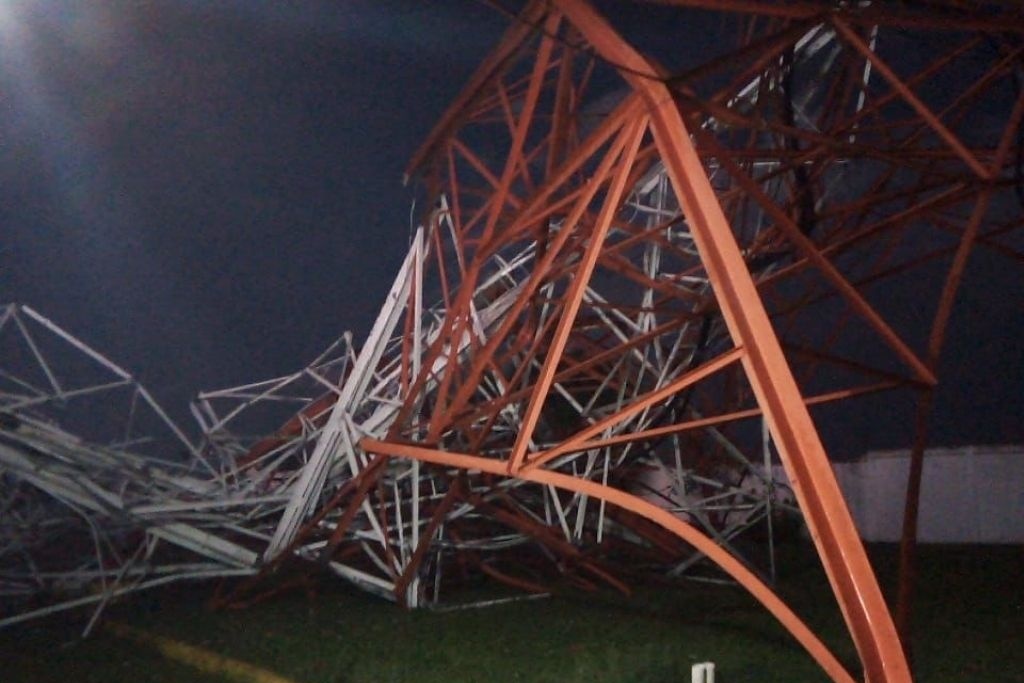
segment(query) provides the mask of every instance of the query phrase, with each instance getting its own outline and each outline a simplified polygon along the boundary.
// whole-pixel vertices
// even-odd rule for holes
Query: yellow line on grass
[[[108,621],[105,627],[116,636],[155,648],[166,658],[185,664],[203,672],[222,675],[231,680],[240,683],[295,683],[294,681],[246,662],[227,657],[201,647],[191,645],[169,638],[150,633],[144,630],[114,622]]]

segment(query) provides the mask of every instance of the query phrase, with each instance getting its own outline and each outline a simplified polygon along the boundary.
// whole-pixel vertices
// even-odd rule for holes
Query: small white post
[[[701,662],[693,665],[691,671],[691,683],[714,683],[715,677],[715,666],[713,662]]]

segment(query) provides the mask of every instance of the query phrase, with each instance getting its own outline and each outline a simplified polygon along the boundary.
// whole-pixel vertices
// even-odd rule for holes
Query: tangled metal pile
[[[585,1],[529,2],[409,164],[429,206],[372,330],[358,348],[345,336],[308,367],[288,377],[201,394],[193,407],[203,438],[194,446],[129,375],[28,308],[7,307],[0,328],[22,340],[22,353],[3,356],[0,437],[3,515],[0,582],[7,600],[21,596],[25,609],[0,625],[168,581],[206,576],[239,577],[222,599],[242,603],[266,588],[285,559],[307,559],[374,593],[411,607],[437,602],[447,578],[479,573],[531,593],[548,591],[554,580],[628,590],[627,574],[637,569],[705,578],[714,566],[744,586],[775,615],[835,681],[854,680],[823,643],[770,589],[772,520],[794,500],[805,517],[870,681],[910,680],[898,638],[810,417],[809,407],[891,389],[916,392],[925,418],[952,303],[970,250],[980,245],[1020,260],[1018,192],[1024,20],[998,3],[935,2],[923,9],[875,3],[714,3],[742,40],[699,63],[673,64],[670,54],[643,55]],[[925,348],[913,341],[921,332],[892,311],[885,287],[922,269],[941,274],[941,286],[920,298],[938,302]],[[127,420],[111,432],[69,417],[72,405],[110,390],[128,393]],[[30,330],[32,323],[74,350],[107,376],[71,385]],[[771,461],[783,464],[794,491],[773,481]],[[708,14],[674,7],[699,24]],[[767,530],[748,543],[742,535],[755,527]],[[904,57],[907,40],[916,40],[914,60]]]
[[[0,595],[6,609],[0,625],[8,625],[63,609],[95,604],[101,608],[114,596],[178,580],[250,574],[259,554],[230,539],[264,506],[273,503],[273,496],[258,497],[240,491],[226,463],[216,463],[192,444],[147,391],[123,369],[30,308],[11,304],[0,311],[0,346],[4,363],[0,371]]]
[[[290,556],[323,561],[332,572],[370,591],[412,607],[440,601],[444,568],[463,576],[468,567],[527,592],[545,592],[553,575],[591,588],[596,580],[629,592],[601,556],[621,553],[676,576],[690,570],[703,556],[636,516],[536,483],[478,475],[466,477],[411,461],[372,456],[356,444],[366,435],[384,439],[401,408],[403,361],[410,346],[428,348],[440,335],[446,314],[442,303],[419,312],[413,336],[397,328],[402,308],[395,303],[424,286],[417,276],[429,255],[420,230],[364,349],[357,353],[346,334],[307,367],[290,376],[200,394],[191,409],[202,430],[200,445],[193,444],[146,390],[124,370],[29,307],[7,304],[0,319],[3,391],[0,395],[0,462],[4,544],[0,557],[0,596],[18,612],[0,621],[9,625],[64,609],[97,605],[91,625],[110,598],[174,581],[262,575]],[[641,495],[703,527],[723,545],[760,522],[769,522],[778,493],[767,468],[755,467],[727,437],[712,426],[707,435],[727,456],[728,467],[702,472],[672,439],[657,453],[586,453],[572,457],[581,476],[623,481]],[[639,385],[671,382],[719,332],[702,321],[699,345],[684,340],[693,331],[686,324],[668,349],[644,362],[621,362],[596,385],[554,383],[561,399],[545,418],[552,433],[585,424],[629,402],[622,385],[610,392],[609,382],[617,374]],[[485,334],[501,322],[535,253],[532,245],[505,263],[478,289],[493,300],[475,310],[477,330]],[[636,192],[632,208],[651,222],[673,214],[663,169],[657,169]],[[649,331],[658,324],[653,314],[639,322],[625,320],[623,335]],[[516,434],[518,415],[506,409],[498,431]],[[441,211],[434,229],[452,230],[449,212]],[[657,411],[638,419],[637,426],[655,424]],[[483,397],[492,402],[502,394],[496,385]],[[594,394],[582,405],[584,388]],[[268,436],[266,425],[280,425]]]
[[[440,601],[444,566],[461,575],[469,567],[522,590],[541,593],[553,574],[590,588],[596,580],[629,592],[601,557],[619,553],[676,576],[688,571],[704,556],[638,517],[576,495],[565,497],[552,486],[483,476],[458,477],[419,462],[375,457],[356,445],[365,436],[385,438],[402,406],[403,388],[425,350],[438,340],[446,320],[444,302],[409,313],[399,303],[425,288],[422,275],[432,255],[427,246],[453,234],[451,214],[443,198],[428,232],[420,229],[364,349],[358,354],[346,334],[307,367],[290,376],[200,394],[191,409],[202,430],[200,445],[193,444],[141,384],[111,361],[27,306],[7,305],[0,320],[4,389],[0,396],[4,549],[0,561],[3,597],[35,606],[0,621],[0,626],[91,603],[102,607],[114,596],[179,580],[265,574],[286,556],[325,560],[328,569],[367,590],[412,607]],[[712,424],[705,437],[725,455],[724,468],[693,461],[693,445],[674,437],[652,448],[602,449],[566,457],[579,476],[617,482],[698,525],[725,547],[743,531],[766,522],[770,565],[772,506],[795,512],[791,496],[772,479],[768,444],[754,461]],[[549,441],[621,409],[645,387],[668,387],[724,336],[720,321],[706,315],[695,322],[682,320],[648,347],[599,367],[589,381],[553,382],[558,398],[541,420]],[[536,257],[536,244],[526,243],[521,252],[496,257],[492,272],[477,288],[473,313],[478,343],[506,319]],[[662,165],[639,180],[627,205],[648,230],[667,222],[666,243],[693,252]],[[666,326],[652,306],[652,289],[645,289],[634,306],[652,309],[638,316],[600,317],[624,341]],[[651,243],[637,257],[650,278],[662,277],[662,245]],[[518,432],[520,412],[503,406],[491,431],[511,437]],[[666,420],[665,409],[646,409],[631,425],[642,430]],[[506,393],[494,378],[477,400],[493,403]],[[691,275],[686,284],[698,297],[707,291],[706,279]],[[596,286],[589,287],[588,300],[608,301]],[[463,355],[473,340],[467,332],[455,353]],[[403,314],[412,319],[413,330],[397,329]],[[437,390],[428,378],[425,394]],[[434,361],[436,374],[446,361]]]

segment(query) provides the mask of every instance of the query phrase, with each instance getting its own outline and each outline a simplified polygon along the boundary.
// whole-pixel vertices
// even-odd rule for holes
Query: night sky
[[[184,402],[199,389],[239,384],[301,368],[347,328],[360,337],[369,327],[407,248],[411,194],[400,182],[406,160],[504,28],[506,19],[476,2],[312,1],[297,3],[156,1],[87,3],[23,1],[4,4],[7,16],[0,20],[0,86],[2,90],[0,192],[0,300],[26,302],[135,373],[169,404]]]
[[[407,249],[411,194],[400,182],[405,162],[506,26],[507,18],[474,0],[306,0],[295,2],[152,0],[85,3],[60,0],[9,0],[0,4],[0,301],[29,304],[137,375],[190,430],[186,402],[199,390],[246,383],[299,369],[347,328],[363,338]],[[1024,270],[981,252],[974,259],[946,352],[946,384],[935,420],[936,443],[999,443],[1024,440],[1021,399]],[[835,422],[823,430],[832,449],[849,456],[869,447],[906,444],[911,399],[896,397],[896,410],[869,402],[848,422]]]

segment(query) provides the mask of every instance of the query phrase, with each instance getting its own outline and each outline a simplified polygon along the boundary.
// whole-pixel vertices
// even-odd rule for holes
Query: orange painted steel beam
[[[543,218],[543,212],[551,212],[551,206],[548,202],[556,191],[563,186],[573,175],[581,172],[581,167],[609,142],[627,121],[631,120],[642,111],[642,103],[639,98],[631,94],[604,119],[594,133],[568,156],[549,176],[544,186],[531,196],[515,219],[501,232],[504,238],[513,237]]]
[[[981,36],[971,36],[969,39],[932,62],[916,73],[902,80],[908,88],[917,87],[940,72],[941,69],[979,45],[983,40]],[[874,98],[858,111],[836,124],[833,133],[841,133],[853,131],[856,125],[866,117],[876,112],[885,106],[899,99],[900,92],[893,90],[888,93]]]
[[[803,255],[836,289],[856,312],[870,324],[893,350],[913,371],[919,380],[930,385],[938,383],[934,371],[925,364],[856,289],[823,254],[784,211],[771,199],[747,173],[732,161],[712,136],[703,131],[695,131],[695,136],[702,145],[716,153],[716,157],[734,180],[772,217],[774,224]]]
[[[734,341],[745,348],[744,367],[759,403],[763,408],[775,443],[793,486],[865,669],[867,679],[873,683],[900,683],[911,679],[909,668],[880,590],[824,450],[718,200],[688,134],[686,124],[669,91],[650,64],[628,44],[584,0],[558,0],[558,6],[603,58],[619,66],[624,78],[647,99],[655,139],[721,307],[722,313]]]
[[[625,595],[630,596],[632,592],[629,586],[613,576],[584,555],[581,549],[554,534],[551,528],[537,521],[516,508],[506,508],[486,501],[476,494],[465,496],[468,500],[476,505],[479,510],[491,515],[497,520],[523,533],[539,539],[546,547],[566,559],[579,564],[590,573]],[[508,503],[507,499],[501,499]]]
[[[458,96],[447,109],[419,149],[414,154],[407,166],[406,173],[407,178],[418,171],[426,159],[430,157],[465,117],[470,106],[482,93],[491,82],[494,76],[507,66],[508,62],[533,33],[534,29],[532,23],[540,20],[546,12],[545,3],[538,0],[532,0],[523,13],[521,22],[513,22],[497,46],[480,66]]]
[[[617,169],[605,198],[601,211],[591,231],[587,247],[582,260],[575,269],[571,286],[564,298],[563,308],[553,337],[522,421],[522,425],[509,460],[509,471],[515,473],[521,466],[552,382],[581,303],[584,291],[588,285],[606,236],[619,205],[635,157],[646,128],[647,120],[640,118],[624,129],[624,147]],[[566,232],[577,226],[570,224],[563,228]]]
[[[900,95],[921,117],[932,129],[964,162],[980,179],[988,180],[992,178],[991,171],[983,165],[955,134],[946,127],[938,117],[868,45],[851,27],[838,17],[831,17],[831,23],[843,37],[845,41],[867,59]]]
[[[775,593],[739,561],[694,527],[665,510],[635,496],[600,483],[538,468],[516,474],[517,478],[591,496],[646,518],[672,532],[706,555],[745,588],[778,619],[836,683],[853,683],[854,679],[821,641]],[[364,438],[360,443],[361,447],[372,453],[413,459],[472,472],[477,471],[502,476],[510,476],[504,461],[472,455],[442,451],[406,444]]]
[[[700,418],[661,427],[652,428],[605,437],[575,440],[571,443],[565,442],[541,454],[544,461],[549,461],[557,457],[574,452],[660,438],[761,416],[764,411],[760,408],[749,408],[728,413]],[[820,405],[867,394],[890,390],[904,385],[904,382],[887,381],[835,391],[805,398],[805,403],[809,406]]]
[[[486,242],[494,231],[506,201],[518,167],[518,154],[525,141],[542,86],[554,45],[549,37],[542,40],[539,56],[533,69],[525,98],[498,186],[479,215],[486,218],[481,241]],[[533,26],[529,26],[525,34],[511,29],[499,47],[456,102],[464,107],[487,84],[489,79],[531,33]],[[445,318],[445,331],[435,340],[431,350],[432,359],[423,365],[423,370],[413,386],[413,396],[424,386],[433,365],[433,359],[442,357],[450,340],[459,340],[467,333],[469,322],[466,315]],[[462,286],[453,304],[455,311],[468,311],[470,299],[474,291],[479,273],[480,261],[474,260],[462,278]],[[453,357],[454,350],[448,347],[448,357],[437,393],[437,403],[442,405],[448,402],[448,394],[455,380],[456,364]],[[460,116],[454,105],[417,154],[428,154]],[[429,426],[428,439],[435,441],[444,425],[439,421],[446,411],[437,410]],[[547,17],[546,30],[555,30],[560,18],[553,14]],[[406,406],[396,424],[401,424],[412,406]],[[419,164],[414,157],[409,170],[415,170]],[[535,11],[542,4],[534,3],[526,11]]]
[[[243,595],[253,590],[256,585],[269,574],[299,546],[321,523],[332,512],[340,506],[345,499],[355,494],[365,486],[365,482],[374,480],[386,464],[387,456],[375,456],[357,476],[346,481],[318,510],[299,530],[284,552],[277,556],[273,561],[263,564],[256,575],[246,578],[227,595],[220,595],[220,589],[210,601],[212,607],[217,608],[238,603]],[[349,505],[349,510],[357,507]]]
[[[449,489],[433,513],[420,539],[420,543],[414,550],[413,556],[402,574],[395,583],[394,593],[401,603],[405,603],[405,592],[410,583],[414,578],[431,545],[434,536],[440,526],[444,521],[445,516],[461,495],[461,484],[459,479],[454,479],[451,483]]]
[[[876,0],[868,5],[854,4],[837,5],[833,0],[809,0],[786,2],[775,0],[645,0],[650,3],[738,13],[782,19],[796,20],[841,15],[845,20],[869,27],[882,25],[900,28],[953,29],[965,29],[1019,34],[1024,32],[1021,11],[1006,10],[1002,3],[989,3],[993,8],[998,7],[1001,11],[994,16],[985,16],[978,12],[974,12],[957,0],[946,0],[943,4],[946,11],[957,11],[956,15],[945,16],[915,11],[913,2],[906,5]],[[935,6],[941,3],[929,3]]]
[[[671,331],[675,331],[686,321],[679,320],[665,323],[645,334],[638,335],[618,345],[591,356],[586,360],[576,365],[578,369],[586,369],[617,357],[623,353],[651,341],[657,337]],[[461,415],[455,421],[469,420],[479,416],[487,414],[496,415],[500,410],[511,402],[521,400],[530,394],[532,387],[528,387],[508,392],[485,403],[478,405],[475,412]],[[566,381],[571,376],[568,371],[564,370],[555,375],[555,382]],[[520,373],[525,371],[524,362],[517,371],[517,374],[509,384],[515,385]],[[527,359],[532,359],[533,351]]]
[[[565,220],[572,226],[581,219],[588,205],[609,177],[615,160],[628,141],[625,137],[620,136],[613,142],[613,146],[605,155],[587,187],[578,200]],[[479,376],[499,344],[503,342],[515,324],[519,314],[526,307],[528,300],[526,296],[521,296],[507,314],[505,319],[498,329],[490,338],[468,374],[471,379]],[[526,294],[532,293],[540,285],[542,277],[554,262],[558,253],[573,233],[569,229],[559,233],[545,255],[534,269],[524,288]],[[447,407],[446,413],[457,413],[462,410],[472,395],[475,385],[473,381],[465,381]],[[466,300],[472,291],[471,287],[466,287]]]
[[[542,41],[515,129],[498,187],[489,200],[490,204],[480,241],[485,243],[495,231],[519,164],[521,151],[531,124],[554,47],[554,41],[545,35]],[[470,298],[474,291],[478,276],[480,261],[475,260],[465,276],[459,298],[456,303],[456,310],[467,311]],[[445,366],[445,373],[439,388],[437,401],[439,405],[445,404],[458,364],[454,362],[453,351],[449,349],[449,361]],[[469,328],[469,320],[465,314],[451,322],[445,321],[451,326],[448,339],[460,340]],[[435,413],[428,431],[428,440],[436,440],[445,424],[439,419],[447,413],[440,410]],[[557,29],[560,19],[556,12],[546,18],[544,28],[549,33]],[[442,334],[437,343],[442,345],[447,341]]]
[[[911,632],[911,615],[916,574],[916,555],[918,512],[922,482],[924,454],[927,444],[928,421],[934,402],[934,391],[925,390],[918,393],[915,416],[915,436],[911,449],[900,544],[900,565],[896,611],[896,620],[903,642],[909,647]],[[979,235],[982,222],[990,207],[993,192],[991,186],[982,191],[962,233],[954,256],[954,260],[943,286],[938,307],[933,320],[928,340],[927,359],[932,367],[938,367],[956,294],[960,286],[970,253]],[[1024,118],[1024,91],[1018,95],[991,166],[992,177],[998,176],[1009,155],[1011,147]]]
[[[533,469],[563,454],[581,449],[582,445],[601,432],[629,419],[644,410],[669,398],[744,357],[743,348],[734,348],[693,370],[684,374],[664,387],[643,396],[638,396],[634,401],[617,412],[593,424],[562,442],[559,446],[549,451],[537,453],[524,467],[510,468],[512,473],[526,469]]]

